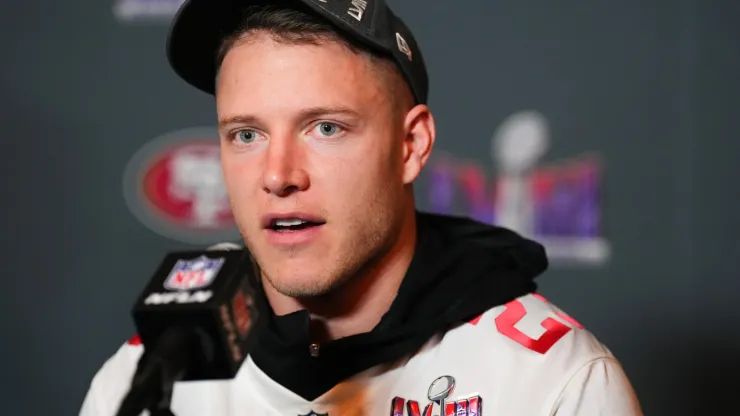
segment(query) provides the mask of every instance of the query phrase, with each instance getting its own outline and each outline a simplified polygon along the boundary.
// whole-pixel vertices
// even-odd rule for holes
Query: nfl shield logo
[[[218,273],[224,262],[223,258],[212,259],[202,256],[192,260],[178,260],[173,269],[165,281],[164,286],[167,290],[182,291],[193,290],[203,288],[211,284]]]

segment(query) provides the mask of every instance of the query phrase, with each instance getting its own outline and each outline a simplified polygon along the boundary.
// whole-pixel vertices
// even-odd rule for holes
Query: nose
[[[263,174],[263,188],[265,192],[281,197],[284,197],[296,192],[305,191],[309,186],[309,178],[307,173],[303,166],[303,155],[299,145],[291,138],[277,138],[273,137],[270,140],[266,154],[266,162]]]

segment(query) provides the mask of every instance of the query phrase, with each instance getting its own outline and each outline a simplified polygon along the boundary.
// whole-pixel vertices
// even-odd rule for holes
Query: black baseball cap
[[[167,58],[174,71],[189,84],[209,94],[214,94],[217,69],[216,57],[222,40],[238,29],[246,9],[251,6],[270,5],[287,7],[312,12],[328,21],[348,38],[359,42],[394,61],[410,87],[418,104],[426,104],[428,96],[428,76],[420,50],[410,30],[390,9],[384,0],[186,0],[176,14],[172,22],[167,42]]]

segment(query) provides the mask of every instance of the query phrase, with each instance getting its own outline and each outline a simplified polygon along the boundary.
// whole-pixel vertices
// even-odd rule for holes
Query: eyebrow
[[[360,115],[357,111],[345,106],[333,106],[331,107],[315,107],[302,110],[294,117],[298,120],[303,120],[316,117],[324,116],[330,114],[341,114],[350,116],[359,117]],[[219,120],[219,127],[222,128],[225,126],[233,124],[260,124],[260,118],[256,116],[247,114],[242,114],[223,118]]]

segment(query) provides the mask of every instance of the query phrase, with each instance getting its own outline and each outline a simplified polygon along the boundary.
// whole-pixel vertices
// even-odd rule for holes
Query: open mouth
[[[276,219],[271,222],[269,229],[278,232],[285,232],[285,233],[298,231],[305,230],[310,228],[319,226],[325,224],[321,222],[316,222],[299,219]]]

